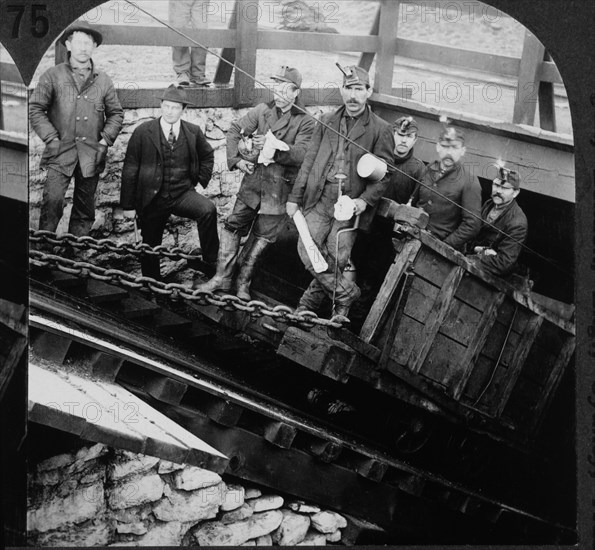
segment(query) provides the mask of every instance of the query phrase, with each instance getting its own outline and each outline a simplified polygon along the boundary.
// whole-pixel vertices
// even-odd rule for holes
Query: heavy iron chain
[[[182,299],[202,305],[211,305],[227,311],[238,310],[249,314],[255,318],[266,316],[281,323],[296,325],[304,329],[309,329],[316,325],[335,328],[341,328],[344,324],[338,318],[328,319],[319,318],[313,311],[306,311],[295,313],[293,309],[288,306],[282,305],[271,307],[259,300],[246,301],[234,295],[228,294],[219,295],[209,291],[202,291],[177,283],[165,283],[150,277],[142,276],[138,277],[117,269],[106,269],[88,262],[74,260],[36,250],[30,250],[29,255],[31,264],[38,267],[53,267],[63,272],[85,278],[90,278],[134,289],[146,288],[157,294],[169,296],[173,299]],[[269,326],[275,333],[278,329]]]

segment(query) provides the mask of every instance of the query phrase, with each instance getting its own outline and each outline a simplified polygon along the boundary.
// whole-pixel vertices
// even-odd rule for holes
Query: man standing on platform
[[[120,203],[125,217],[132,218],[138,215],[143,241],[153,247],[161,244],[165,227],[171,214],[196,220],[202,251],[203,261],[214,266],[217,256],[219,244],[217,229],[216,208],[212,201],[197,192],[194,187],[198,184],[206,188],[211,178],[214,162],[214,152],[199,126],[181,119],[189,102],[184,90],[172,85],[161,96],[161,117],[141,124],[135,129],[129,141],[123,165]],[[159,257],[143,255],[141,259],[142,274],[156,279],[160,278]]]
[[[394,140],[390,125],[372,112],[367,102],[372,92],[367,71],[357,65],[341,69],[344,75],[341,93],[344,105],[332,113],[324,114],[315,129],[308,151],[287,202],[287,212],[292,218],[301,205],[312,238],[328,264],[328,269],[320,273],[316,273],[301,239],[298,244],[298,252],[307,270],[313,275],[314,279],[299,301],[298,310],[315,310],[319,308],[325,295],[335,299],[333,315],[347,316],[351,306],[360,296],[360,288],[342,273],[347,264],[356,234],[355,230],[341,234],[337,249],[338,231],[354,226],[354,216],[360,216],[359,228],[367,231],[375,213],[377,203],[384,193],[390,177],[389,171],[379,180],[360,177],[357,171],[358,160],[368,151],[386,163],[392,163],[394,146]],[[334,206],[341,194],[353,200],[353,216],[348,220],[340,221],[334,217]],[[344,188],[339,188],[344,179]]]
[[[91,57],[95,48],[102,43],[102,35],[83,21],[70,26],[58,40],[67,47],[68,59],[43,73],[29,101],[29,117],[33,129],[46,144],[39,167],[47,169],[47,178],[43,192],[39,230],[56,231],[63,214],[65,195],[73,175],[75,181],[72,210],[69,222],[68,232],[77,236],[88,235],[95,220],[95,194],[100,174],[105,167],[107,148],[114,143],[122,127],[123,111],[110,77],[94,65]]]

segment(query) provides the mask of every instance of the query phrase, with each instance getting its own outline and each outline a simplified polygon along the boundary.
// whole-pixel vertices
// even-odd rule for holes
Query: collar
[[[167,139],[170,133],[170,129],[172,125],[164,121],[163,117],[160,117],[159,120],[162,131],[166,138]],[[179,134],[181,127],[181,118],[175,123],[173,125],[173,133],[177,141]]]
[[[413,153],[414,147],[412,147],[404,157],[400,157],[393,153],[394,161],[395,164],[401,164],[405,162],[410,159],[413,155]]]
[[[78,65],[72,65],[72,59],[69,52],[67,60],[64,63],[71,71],[83,69],[90,69],[93,75],[98,75],[98,69],[96,68],[92,59],[89,60],[87,64],[82,66]]]
[[[302,110],[303,109],[306,109],[300,105],[299,107],[298,104],[299,97],[298,95],[298,99],[294,102],[289,110],[283,113],[282,114],[281,116],[285,115],[288,111],[293,116],[301,114],[303,114]],[[276,112],[277,107],[276,106],[274,99],[267,103],[268,107],[272,110]],[[301,107],[303,108],[302,109],[299,108]]]

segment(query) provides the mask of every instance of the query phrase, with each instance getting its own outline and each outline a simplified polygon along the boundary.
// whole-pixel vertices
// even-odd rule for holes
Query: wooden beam
[[[532,125],[534,124],[539,84],[539,74],[543,60],[545,51],[543,44],[528,30],[526,30],[519,70],[518,81],[513,114],[513,123]]]
[[[215,85],[227,84],[230,82],[236,57],[236,51],[235,47],[225,47],[221,52],[221,58],[218,63],[213,81]],[[228,25],[228,29],[236,31],[237,24],[238,0],[235,0],[231,18]],[[234,42],[235,40],[235,32],[234,33]]]
[[[275,30],[260,30],[257,35],[257,49],[278,50],[296,50],[330,52],[352,51],[357,52],[376,52],[380,46],[380,40],[378,36],[364,35],[348,35],[312,32],[299,32]],[[394,52],[394,39],[392,47]],[[338,72],[339,78],[342,73]]]
[[[242,12],[238,13],[236,35],[236,67],[234,77],[234,108],[246,107],[253,104],[255,84],[253,78],[256,73],[256,59],[258,34],[258,17],[251,17],[244,9]],[[258,6],[255,4],[251,4],[251,7]]]
[[[545,130],[553,132],[556,132],[555,98],[554,85],[552,82],[539,81],[538,101],[539,107],[539,117],[540,127]],[[551,59],[548,53],[544,52],[544,61],[550,61]]]
[[[391,94],[394,69],[394,61],[396,46],[396,37],[400,6],[400,1],[385,0],[381,0],[380,7],[381,13],[379,29],[378,33],[380,42],[377,52],[374,82],[374,92]]]
[[[358,66],[362,67],[368,71],[370,70],[373,61],[375,56],[375,52],[362,52],[362,53],[358,62]],[[380,22],[381,8],[379,4],[376,10],[374,21],[370,33],[371,36],[376,36],[379,34]]]

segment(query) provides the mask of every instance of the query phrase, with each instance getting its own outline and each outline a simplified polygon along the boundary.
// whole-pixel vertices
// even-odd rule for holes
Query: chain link
[[[237,296],[229,294],[219,295],[209,291],[202,291],[177,283],[167,283],[145,276],[136,276],[117,269],[108,269],[86,262],[74,260],[36,250],[30,250],[29,255],[31,264],[38,267],[51,267],[70,274],[85,278],[91,278],[135,289],[146,288],[160,295],[170,296],[174,299],[180,298],[201,305],[210,305],[228,311],[241,311],[249,314],[255,318],[266,316],[280,323],[296,325],[304,329],[309,329],[316,325],[335,328],[342,328],[344,324],[336,320],[319,318],[313,311],[304,311],[296,314],[290,307],[283,305],[269,307],[265,302],[257,300],[245,301]]]

